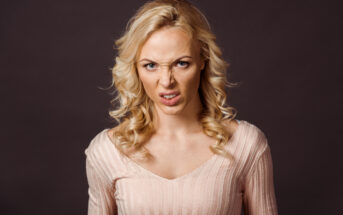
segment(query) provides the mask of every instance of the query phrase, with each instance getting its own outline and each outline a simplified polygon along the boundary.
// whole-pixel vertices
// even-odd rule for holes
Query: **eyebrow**
[[[180,60],[184,58],[193,58],[190,56],[187,55],[180,57],[173,61],[173,63]],[[139,61],[138,62],[146,61],[155,62],[155,61],[145,58],[143,59],[142,59]]]

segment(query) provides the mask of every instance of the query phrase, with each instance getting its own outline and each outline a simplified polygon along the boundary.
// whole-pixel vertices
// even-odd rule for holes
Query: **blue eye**
[[[147,63],[149,64],[145,64],[144,67],[148,70],[154,70],[156,68],[156,64],[154,63]]]
[[[185,68],[188,67],[190,63],[185,61],[178,61],[177,64],[177,66]]]

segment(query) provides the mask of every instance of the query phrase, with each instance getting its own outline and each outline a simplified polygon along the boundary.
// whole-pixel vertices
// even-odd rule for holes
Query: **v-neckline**
[[[218,159],[216,158],[220,156],[216,154],[213,154],[211,157],[197,167],[190,171],[180,176],[173,178],[170,179],[159,175],[151,171],[134,161],[130,158],[126,156],[123,156],[123,157],[129,161],[132,164],[141,170],[153,177],[163,181],[170,182],[175,182],[187,177],[189,177],[194,174],[198,172],[204,168],[208,165],[213,161],[213,162]],[[229,144],[234,138],[237,134],[236,134],[240,128],[243,120],[236,121],[238,121],[238,125],[235,131],[232,135],[227,144]],[[109,142],[110,143],[115,147],[115,146],[112,141],[108,135],[108,132],[106,132],[110,129],[108,128],[104,130],[106,138]],[[119,153],[121,156],[122,156],[121,154]]]
[[[218,155],[217,154],[213,154],[209,159],[204,162],[199,166],[192,170],[180,176],[173,178],[170,179],[159,175],[153,172],[142,166],[136,162],[129,158],[127,158],[129,161],[130,162],[137,167],[151,176],[164,181],[170,182],[174,182],[190,176],[196,173],[207,166],[210,163],[216,159]]]

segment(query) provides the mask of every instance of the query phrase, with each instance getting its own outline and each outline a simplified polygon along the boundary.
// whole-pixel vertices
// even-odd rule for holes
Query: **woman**
[[[245,214],[277,214],[277,209],[274,191],[271,153],[265,135],[260,129],[246,121],[233,119],[236,114],[234,108],[225,106],[226,63],[221,57],[221,53],[215,42],[215,38],[203,14],[191,4],[185,1],[157,0],[144,4],[130,21],[125,33],[116,43],[118,54],[113,71],[113,84],[118,92],[119,108],[110,112],[111,116],[119,121],[119,125],[111,129],[105,129],[94,138],[86,150],[86,165],[89,188],[89,199],[88,214],[198,214],[239,215],[244,204]]]

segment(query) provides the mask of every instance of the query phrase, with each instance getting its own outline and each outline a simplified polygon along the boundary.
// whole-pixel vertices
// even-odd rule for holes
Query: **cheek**
[[[184,83],[185,90],[186,90],[188,95],[193,96],[197,94],[200,84],[200,72],[184,79],[185,80]]]
[[[144,88],[146,94],[151,98],[153,94],[153,82],[152,78],[149,78],[140,76],[140,79]]]

